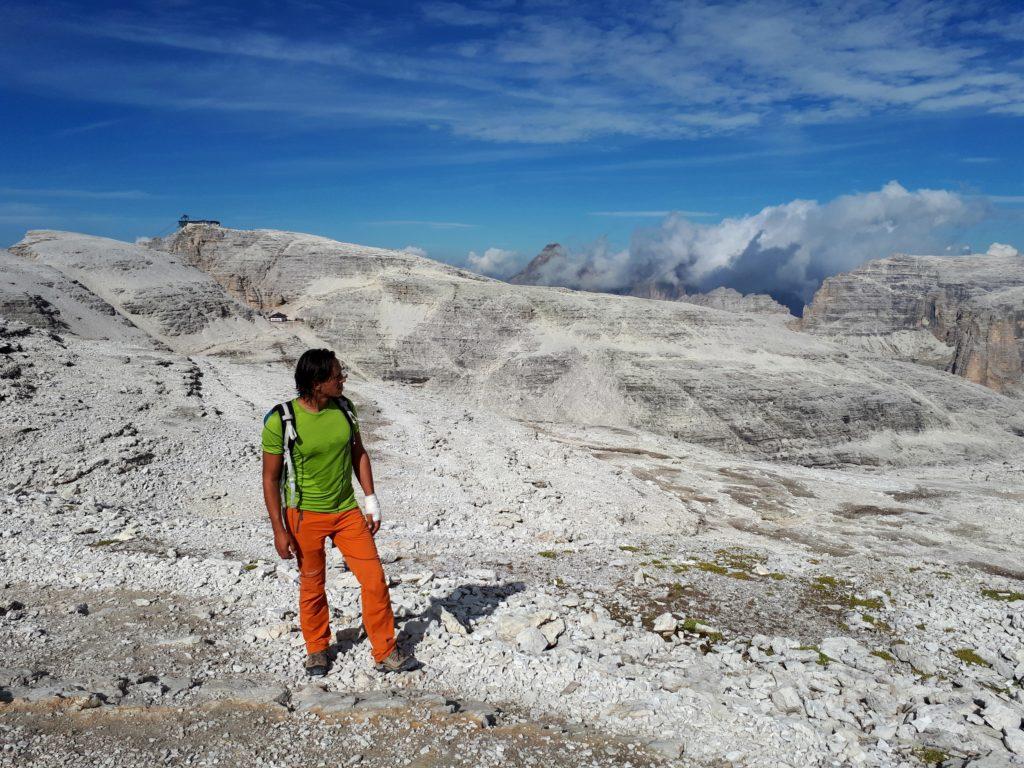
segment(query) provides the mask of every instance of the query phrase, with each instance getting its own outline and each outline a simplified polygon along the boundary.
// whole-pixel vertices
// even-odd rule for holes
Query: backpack
[[[300,508],[301,490],[297,486],[297,476],[292,455],[293,448],[298,438],[291,400],[276,404],[264,417],[264,426],[274,413],[279,413],[282,423],[282,441],[285,469],[281,479],[281,494],[286,507],[290,499],[294,501],[293,507]],[[357,430],[356,419],[351,401],[345,395],[334,399],[348,422],[350,430],[349,443],[349,451],[353,448]]]

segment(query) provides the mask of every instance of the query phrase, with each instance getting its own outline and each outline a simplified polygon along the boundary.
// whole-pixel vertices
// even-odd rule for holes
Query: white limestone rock
[[[803,710],[803,701],[797,691],[793,687],[786,686],[777,689],[771,693],[771,698],[777,709],[784,713],[791,713]]]
[[[464,625],[447,609],[442,607],[440,610],[440,619],[443,626],[447,632],[453,635],[465,636],[468,635],[468,631]]]
[[[657,633],[675,633],[678,623],[675,617],[671,613],[667,612],[658,616],[655,620],[653,626],[653,631]]]
[[[515,638],[516,645],[522,650],[531,654],[540,654],[548,648],[549,644],[547,639],[540,629],[530,626],[520,631]]]

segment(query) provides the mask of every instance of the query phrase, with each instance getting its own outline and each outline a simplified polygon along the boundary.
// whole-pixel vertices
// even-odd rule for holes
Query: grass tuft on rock
[[[832,576],[817,576],[811,586],[813,589],[824,592],[833,591],[843,588],[849,584],[846,581]]]
[[[882,610],[884,606],[883,601],[878,598],[861,598],[854,595],[850,595],[847,602],[850,608],[865,608],[873,610]]]
[[[933,747],[920,747],[914,750],[915,756],[924,764],[930,766],[938,766],[943,764],[949,757],[948,753],[940,749]]]
[[[995,600],[1009,602],[1024,600],[1024,593],[1006,590],[984,589],[980,592],[984,597]]]
[[[969,648],[961,648],[954,651],[953,655],[960,660],[970,665],[986,667],[992,666],[977,654],[976,650]]]
[[[818,658],[815,663],[824,667],[834,660],[826,654],[822,652],[818,646],[808,645],[804,646],[799,646],[797,650],[809,650],[817,652]]]

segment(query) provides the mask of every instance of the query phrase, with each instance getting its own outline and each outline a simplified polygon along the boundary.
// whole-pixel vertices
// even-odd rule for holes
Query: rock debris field
[[[311,685],[303,674],[295,564],[276,557],[261,496],[259,430],[265,410],[291,394],[291,368],[298,350],[327,343],[306,326],[273,327],[193,275],[209,305],[223,303],[216,332],[186,324],[179,334],[161,331],[87,282],[19,255],[5,254],[0,282],[0,382],[5,450],[0,459],[0,765],[721,766],[1024,766],[1024,480],[1019,437],[987,436],[977,460],[941,446],[941,460],[819,467],[761,459],[626,426],[523,418],[411,382],[354,374],[345,389],[359,409],[385,519],[377,540],[391,587],[402,645],[424,664],[416,672],[387,676],[375,674],[359,618],[358,588],[336,551],[328,558],[335,659],[327,677]]]

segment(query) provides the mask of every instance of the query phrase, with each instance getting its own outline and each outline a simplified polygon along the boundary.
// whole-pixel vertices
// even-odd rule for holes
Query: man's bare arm
[[[281,509],[280,485],[283,463],[283,455],[264,452],[262,466],[262,481],[264,501],[268,512],[273,530],[275,548],[282,559],[290,559],[295,554],[296,546],[291,536],[286,529],[282,520]]]
[[[361,435],[357,432],[354,439],[352,454],[352,460],[353,468],[359,483],[366,496],[371,496],[375,494],[371,462],[368,454],[362,442]],[[367,513],[366,520],[372,534],[376,533],[380,527],[380,520],[373,520],[371,516]]]

